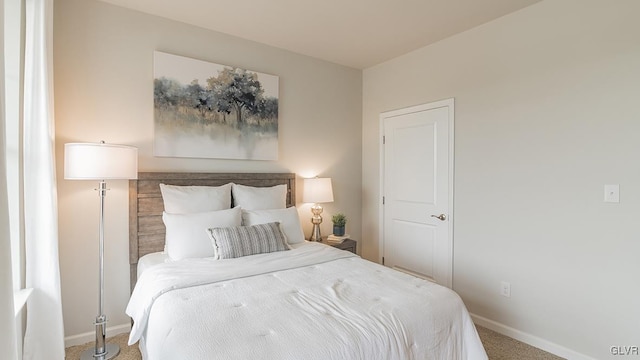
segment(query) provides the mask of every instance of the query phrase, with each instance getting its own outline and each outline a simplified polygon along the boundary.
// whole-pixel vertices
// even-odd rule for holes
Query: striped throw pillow
[[[279,222],[273,222],[269,223],[248,226],[209,228],[208,232],[215,250],[215,259],[221,259],[234,258],[257,254],[288,250],[285,238],[280,228]]]

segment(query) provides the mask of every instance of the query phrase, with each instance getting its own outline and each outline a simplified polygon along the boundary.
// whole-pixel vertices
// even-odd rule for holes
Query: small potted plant
[[[336,236],[344,236],[345,232],[345,228],[347,220],[346,216],[342,213],[337,213],[332,216],[333,228],[333,234]]]

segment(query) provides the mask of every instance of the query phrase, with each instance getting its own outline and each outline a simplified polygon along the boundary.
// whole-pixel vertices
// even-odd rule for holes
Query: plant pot
[[[334,225],[333,228],[333,235],[338,236],[344,236],[345,232],[345,226],[340,226]]]

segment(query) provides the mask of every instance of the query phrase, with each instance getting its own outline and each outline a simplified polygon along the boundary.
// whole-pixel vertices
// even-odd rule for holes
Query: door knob
[[[445,214],[442,214],[438,215],[432,215],[430,216],[438,219],[442,221],[445,221],[446,220],[446,216]]]

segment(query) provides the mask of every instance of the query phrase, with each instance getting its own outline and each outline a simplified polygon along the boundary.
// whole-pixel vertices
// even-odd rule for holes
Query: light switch
[[[617,184],[612,184],[610,185],[605,185],[604,188],[604,202],[616,203],[620,203],[619,194],[619,185]]]

